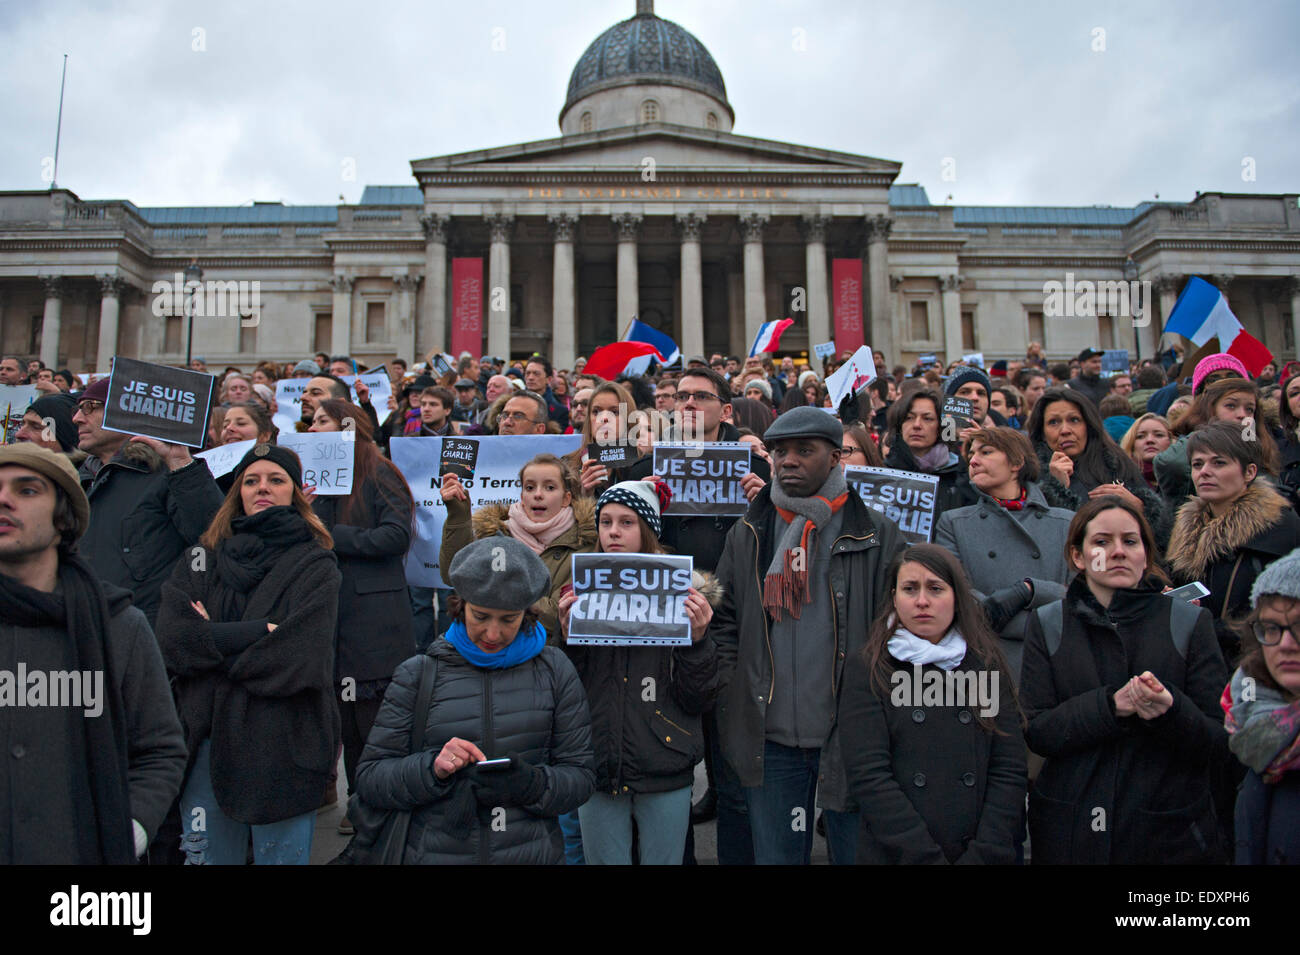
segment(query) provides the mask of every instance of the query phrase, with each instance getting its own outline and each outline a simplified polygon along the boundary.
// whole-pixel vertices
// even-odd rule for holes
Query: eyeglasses
[[[864,453],[861,448],[853,445],[843,445],[841,449],[842,454],[846,456],[850,456],[856,453]]]
[[[589,407],[591,401],[587,400],[581,400],[577,401],[573,401],[571,404],[571,408],[576,408]]]
[[[503,411],[498,414],[498,420],[507,420],[517,422],[524,422],[535,423],[535,420],[530,417],[528,413],[516,411],[512,412]]]
[[[716,400],[721,400],[715,393],[699,391],[700,392],[688,392],[678,391],[674,397],[675,402],[679,404],[684,404],[693,400],[698,404],[702,404]]]
[[[1280,644],[1284,634],[1290,634],[1293,641],[1300,642],[1300,638],[1291,626],[1283,627],[1273,623],[1256,623],[1253,627],[1254,634],[1261,645],[1268,646],[1274,646]]]
[[[91,399],[78,402],[78,409],[83,416],[88,417],[100,409],[104,406],[104,402]]]

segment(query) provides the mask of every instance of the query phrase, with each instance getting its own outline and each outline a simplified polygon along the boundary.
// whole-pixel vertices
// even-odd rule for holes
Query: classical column
[[[335,274],[331,280],[333,295],[331,326],[331,357],[338,355],[349,355],[351,351],[351,315],[352,293],[355,280],[351,275]]]
[[[766,320],[766,306],[763,249],[763,230],[768,218],[765,214],[751,213],[740,217],[740,226],[743,234],[744,302],[745,329],[744,354],[752,346],[760,327]]]
[[[954,274],[940,277],[939,281],[941,292],[942,314],[944,330],[945,364],[950,363],[961,358],[964,348],[962,337],[962,329],[960,303],[960,294],[961,276]],[[897,361],[898,357],[886,351],[887,361]]]
[[[637,251],[637,242],[642,216],[632,213],[623,213],[612,217],[616,225],[618,234],[617,257],[617,287],[615,332],[620,338],[629,321],[639,312],[639,297]]]
[[[110,368],[112,357],[117,354],[121,298],[126,288],[126,282],[120,277],[110,274],[96,275],[101,293],[96,371],[105,372]]]
[[[498,214],[484,216],[489,225],[491,240],[489,255],[488,299],[489,303],[488,338],[488,354],[509,360],[510,354],[510,250],[509,245],[514,223],[514,215]]]
[[[42,276],[41,280],[45,291],[44,314],[43,315],[40,358],[47,367],[58,369],[58,351],[61,328],[61,315],[63,299],[68,291],[67,281],[61,276]]]
[[[884,353],[886,362],[891,364],[900,360],[895,348],[894,331],[888,280],[888,239],[894,220],[882,214],[867,218],[867,239],[869,284],[868,301],[870,306],[869,317],[871,332],[868,344],[873,348]]]
[[[1300,276],[1290,276],[1284,283],[1284,294],[1289,296],[1291,312],[1291,320],[1293,332],[1293,343],[1297,357],[1300,357]]]
[[[806,264],[806,302],[810,353],[813,346],[832,340],[825,244],[825,233],[829,218],[821,216],[804,216],[800,221],[805,242]]]
[[[553,245],[553,284],[551,361],[558,368],[572,368],[577,355],[576,334],[575,256],[574,241],[577,219],[565,212],[547,216],[552,229]]]
[[[398,298],[397,331],[395,338],[396,352],[397,356],[406,359],[409,365],[414,363],[417,358],[415,338],[415,308],[416,294],[420,281],[420,275],[407,273],[393,277],[399,292]]]
[[[704,320],[701,253],[700,238],[706,217],[692,212],[676,216],[680,240],[681,299],[682,316],[680,348],[682,352],[683,366],[686,358],[704,353]]]
[[[447,300],[447,233],[450,222],[448,217],[434,214],[421,216],[421,222],[426,242],[426,260],[423,293],[418,311],[417,329],[415,341],[415,357],[421,357],[432,351],[442,352],[448,347],[446,314]]]
[[[1160,349],[1164,335],[1163,330],[1167,324],[1177,299],[1177,295],[1183,281],[1180,276],[1169,274],[1156,275],[1153,281],[1152,286],[1159,298],[1160,312],[1158,322],[1158,334],[1156,335],[1157,351]]]

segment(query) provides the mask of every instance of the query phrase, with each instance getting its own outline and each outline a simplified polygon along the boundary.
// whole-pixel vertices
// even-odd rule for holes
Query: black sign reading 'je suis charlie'
[[[205,443],[210,408],[216,379],[211,375],[116,356],[113,362],[102,426],[107,430],[150,437],[163,441],[199,448]]]
[[[451,473],[461,480],[467,480],[473,477],[479,449],[478,440],[455,437],[443,437],[441,443],[441,451],[439,469],[439,476]]]
[[[691,627],[685,604],[692,579],[693,560],[690,556],[628,553],[574,553],[572,557],[572,584],[576,599],[570,610],[568,643],[584,645],[651,646],[690,645]]]
[[[718,442],[714,443],[661,443],[654,446],[653,471],[667,482],[672,492],[672,500],[664,513],[671,516],[709,515],[714,516],[737,516],[745,513],[749,505],[740,481],[751,469],[751,445],[744,442]]]
[[[607,444],[593,443],[588,446],[587,459],[608,468],[620,468],[625,467],[633,462],[640,456],[636,447],[628,444]]]

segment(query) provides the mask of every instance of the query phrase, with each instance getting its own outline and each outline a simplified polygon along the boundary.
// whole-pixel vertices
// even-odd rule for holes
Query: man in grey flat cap
[[[726,591],[710,626],[725,684],[718,717],[723,754],[743,785],[757,864],[808,864],[811,856],[815,794],[820,793],[832,863],[851,864],[854,860],[859,816],[849,797],[835,716],[846,658],[862,648],[881,599],[885,569],[904,544],[896,525],[849,490],[840,467],[842,425],[822,409],[804,406],[783,413],[768,429],[764,439],[772,455],[773,482],[754,498],[745,516],[732,527],[716,574]],[[801,832],[791,825],[792,817],[808,820]]]

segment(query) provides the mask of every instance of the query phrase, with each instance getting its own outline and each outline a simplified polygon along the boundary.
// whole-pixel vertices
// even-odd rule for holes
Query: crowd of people
[[[307,864],[320,811],[339,799],[338,764],[350,803],[338,831],[355,837],[336,863],[373,861],[375,819],[405,819],[387,861],[438,863],[692,864],[695,827],[715,819],[720,864],[808,864],[820,835],[831,863],[1300,863],[1300,363],[1251,375],[1232,354],[1158,356],[1103,375],[1099,349],[1053,363],[1034,342],[1023,359],[893,367],[876,351],[874,381],[833,405],[826,381],[847,354],[814,363],[777,355],[688,357],[680,366],[610,380],[533,355],[521,362],[468,354],[385,364],[392,394],[377,409],[355,358],[322,354],[294,363],[199,371],[215,375],[207,448],[254,442],[234,468],[216,478],[197,449],[103,427],[110,380],[4,356],[0,383],[37,389],[0,452],[0,729],[10,756],[0,796],[0,861],[14,863]],[[690,641],[679,646],[604,646],[570,642],[574,554],[689,554],[695,573],[681,592]],[[408,583],[405,561],[419,532],[417,493],[391,456],[394,438],[574,435],[569,454],[519,454],[517,500],[477,507],[453,470],[435,479],[446,517],[436,549],[444,588]],[[656,443],[746,443],[752,451],[742,516],[670,514],[673,492],[653,467]],[[277,443],[277,381],[302,378],[296,432],[354,431],[355,479],[348,495],[317,495],[294,451]],[[856,493],[851,466],[932,475],[936,490],[930,540],[911,543],[887,512]],[[619,441],[631,450],[616,466],[595,460],[591,449]],[[954,418],[950,398],[969,403],[970,420]],[[708,788],[691,801],[700,762]]]

